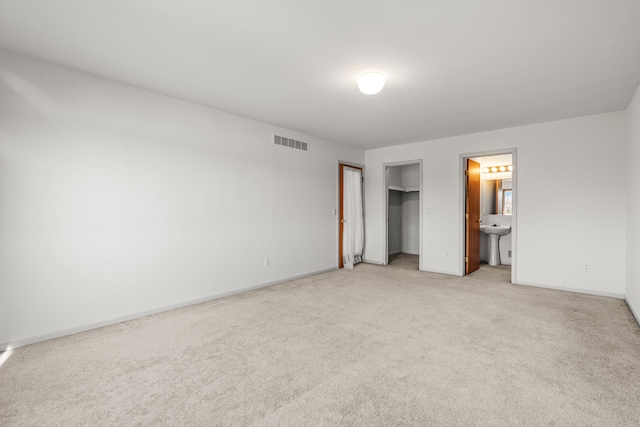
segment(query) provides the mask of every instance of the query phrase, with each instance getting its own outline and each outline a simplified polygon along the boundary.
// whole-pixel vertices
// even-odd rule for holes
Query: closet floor
[[[419,269],[419,256],[410,254],[402,253],[397,253],[389,256],[389,266],[397,268],[417,270]]]

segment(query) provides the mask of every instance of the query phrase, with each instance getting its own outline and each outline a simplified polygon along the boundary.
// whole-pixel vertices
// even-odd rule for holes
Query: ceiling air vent
[[[308,151],[308,143],[293,139],[277,135],[274,135],[274,141],[275,145],[279,145],[282,146],[296,149],[304,151]]]

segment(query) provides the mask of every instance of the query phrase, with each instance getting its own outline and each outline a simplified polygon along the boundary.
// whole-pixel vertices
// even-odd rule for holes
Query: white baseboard
[[[379,265],[384,265],[384,262],[377,261],[366,259],[364,259],[364,263]]]
[[[0,344],[0,352],[14,349],[28,345],[81,332],[128,321],[159,313],[224,297],[257,289],[306,277],[337,270],[337,266],[336,267],[320,270],[309,273],[268,282],[262,284],[249,286],[234,290],[176,303],[115,317],[46,333],[29,337],[14,340]]]
[[[459,277],[461,277],[465,275],[458,272],[454,272],[445,270],[433,269],[434,268],[424,269],[420,268],[419,270],[425,272],[441,274]]]
[[[600,296],[609,297],[619,299],[625,299],[625,295],[622,293],[618,293],[585,289],[577,288],[573,288],[558,286],[547,285],[543,284],[523,282],[519,281],[516,285],[521,285],[526,286],[542,288],[556,290],[570,292],[585,294]]]
[[[636,321],[639,327],[640,327],[640,313],[634,309],[634,308],[628,299],[625,296],[625,301],[629,309]]]

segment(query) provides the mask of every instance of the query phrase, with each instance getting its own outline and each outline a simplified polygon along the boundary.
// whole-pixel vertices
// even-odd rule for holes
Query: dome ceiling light
[[[378,94],[383,89],[385,82],[385,76],[380,72],[371,71],[373,72],[366,72],[362,74],[358,77],[358,87],[361,92],[368,95]]]

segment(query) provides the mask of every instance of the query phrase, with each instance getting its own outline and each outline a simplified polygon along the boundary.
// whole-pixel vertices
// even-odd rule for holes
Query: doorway
[[[383,165],[384,169],[385,219],[385,227],[384,264],[406,269],[421,269],[422,235],[422,160],[414,160],[405,162],[391,163]]]
[[[460,156],[462,175],[461,183],[462,227],[462,247],[463,253],[461,271],[462,275],[470,274],[483,266],[489,266],[511,270],[511,283],[517,283],[517,253],[516,249],[517,221],[517,154],[515,149],[510,149],[464,154]],[[508,234],[491,237],[499,228],[508,229]],[[487,227],[498,227],[494,229],[482,230]]]
[[[345,195],[344,190],[345,172],[345,168],[355,169],[360,171],[362,183],[364,184],[364,176],[363,167],[344,163],[338,163],[339,173],[339,188],[338,192],[339,198],[338,234],[338,269],[344,268],[344,247],[345,225],[346,221],[345,214]]]

